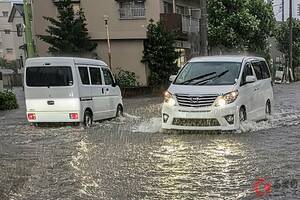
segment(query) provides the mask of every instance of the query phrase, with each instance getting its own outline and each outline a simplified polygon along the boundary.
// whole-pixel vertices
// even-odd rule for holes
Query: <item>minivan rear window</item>
[[[26,73],[26,82],[27,86],[32,87],[55,87],[72,86],[73,84],[73,79],[71,67],[63,66],[52,66],[50,67],[31,67],[27,68]]]

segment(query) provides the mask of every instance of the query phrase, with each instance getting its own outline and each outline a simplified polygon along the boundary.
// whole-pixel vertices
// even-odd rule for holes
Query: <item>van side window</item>
[[[255,72],[256,76],[258,80],[262,80],[263,79],[263,75],[261,66],[260,62],[256,61],[252,62],[252,65]]]
[[[112,75],[109,69],[103,68],[102,68],[104,79],[106,85],[112,85],[114,83]]]
[[[263,79],[267,79],[270,78],[270,72],[268,67],[265,61],[261,61],[260,63],[262,68],[263,78]]]
[[[253,76],[253,73],[250,63],[246,63],[245,67],[244,68],[243,75],[242,73],[241,86],[242,86],[246,84],[246,77],[249,76]]]
[[[102,85],[102,80],[100,68],[89,67],[91,68],[89,68],[90,70],[91,81],[92,85]]]
[[[82,83],[82,84],[86,85],[90,85],[90,81],[88,72],[88,68],[86,67],[78,67],[78,68],[80,75]]]

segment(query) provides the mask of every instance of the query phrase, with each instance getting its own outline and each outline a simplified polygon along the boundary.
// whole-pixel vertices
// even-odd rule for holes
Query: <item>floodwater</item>
[[[257,199],[261,191],[264,199],[300,199],[300,83],[295,84],[275,86],[275,98],[276,102],[274,115],[267,121],[257,123],[253,122],[247,122],[243,124],[242,132],[228,133],[161,133],[160,128],[160,120],[161,98],[138,98],[125,100],[126,112],[125,117],[95,124],[91,129],[86,130],[81,127],[45,127],[37,128],[29,126],[25,120],[23,94],[20,89],[16,89],[20,106],[18,110],[7,112],[0,112],[0,199],[30,199],[155,199]],[[265,190],[264,184],[255,187],[259,177],[272,184],[272,191]]]

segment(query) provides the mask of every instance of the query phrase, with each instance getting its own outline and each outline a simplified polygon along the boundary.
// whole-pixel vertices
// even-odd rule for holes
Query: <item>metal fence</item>
[[[120,14],[120,18],[123,19],[127,19],[144,18],[145,16],[145,8],[120,8],[119,10]]]
[[[195,18],[187,16],[182,16],[182,31],[185,33],[199,33],[200,29],[200,20],[197,18]]]

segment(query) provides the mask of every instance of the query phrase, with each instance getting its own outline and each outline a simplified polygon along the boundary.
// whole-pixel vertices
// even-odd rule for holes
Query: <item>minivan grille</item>
[[[178,118],[174,118],[172,123],[173,125],[182,126],[190,126],[205,127],[220,126],[220,124],[218,120],[216,119],[186,119]]]
[[[178,103],[180,106],[189,107],[207,107],[212,106],[214,102],[219,95],[190,95],[176,94],[176,96]]]

